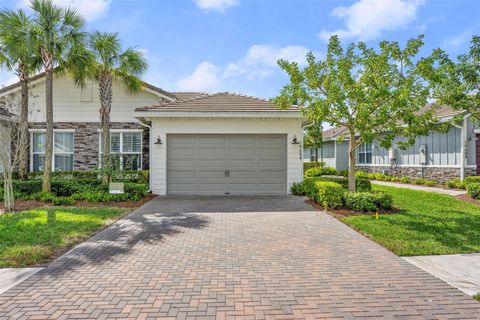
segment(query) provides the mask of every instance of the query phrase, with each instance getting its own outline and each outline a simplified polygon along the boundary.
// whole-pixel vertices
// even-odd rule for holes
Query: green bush
[[[392,196],[384,192],[346,192],[344,196],[345,206],[353,210],[360,211],[376,211],[380,209],[390,209],[393,204],[393,200]]]
[[[469,176],[465,178],[465,184],[467,185],[471,183],[480,183],[480,176]]]
[[[126,195],[128,195],[128,199],[130,200],[137,201],[148,194],[148,185],[137,183],[125,183],[124,186],[124,190]]]
[[[478,182],[471,182],[473,183],[468,183],[466,186],[467,193],[472,197],[476,199],[479,199],[480,197],[480,183]]]
[[[329,167],[313,167],[305,171],[305,176],[310,177],[316,177],[324,175],[335,175],[337,174],[337,170],[335,168]]]
[[[43,191],[31,195],[31,198],[38,201],[47,202],[53,202],[53,201],[56,197],[53,193],[47,192],[41,192]]]
[[[437,182],[433,180],[421,179],[417,179],[413,182],[418,185],[422,185],[433,186],[437,184]]]
[[[401,183],[411,183],[411,178],[407,177],[401,177],[400,180]]]
[[[54,205],[59,206],[67,206],[72,205],[76,202],[75,201],[72,196],[68,197],[55,197],[52,202],[53,202]]]
[[[309,169],[313,167],[323,167],[327,164],[324,162],[305,162],[303,163],[304,171],[304,172]]]
[[[60,171],[52,172],[52,180],[93,180],[99,180],[100,176],[99,172],[93,170],[89,171]],[[147,184],[149,179],[149,170],[136,170],[130,171],[126,171],[119,171],[114,173],[112,177],[112,181],[124,182],[143,183]],[[44,177],[42,172],[29,172],[29,179],[40,180]]]
[[[465,189],[466,187],[466,183],[459,178],[456,178],[452,180],[446,182],[446,186],[449,188],[460,189]]]
[[[306,195],[306,184],[303,182],[296,182],[298,183],[293,183],[290,189],[290,191],[293,195],[302,196]]]
[[[348,176],[349,171],[346,169],[344,170],[339,170],[337,171],[337,175],[345,177],[349,177]]]
[[[328,181],[316,181],[315,184],[316,191],[313,199],[325,208],[329,209],[329,208],[333,209],[342,206],[342,196],[344,191],[341,185],[337,183]]]
[[[348,190],[348,178],[338,177],[316,177],[314,178],[306,178],[305,181],[306,181],[310,179],[314,179],[317,181],[329,181],[339,183],[346,190]],[[358,192],[367,191],[371,191],[372,188],[370,180],[366,179],[358,178],[356,178],[356,191]]]

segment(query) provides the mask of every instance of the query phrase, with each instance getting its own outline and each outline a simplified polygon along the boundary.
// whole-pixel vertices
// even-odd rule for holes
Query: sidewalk
[[[374,184],[388,186],[408,189],[424,191],[445,194],[449,195],[454,196],[462,195],[468,193],[464,190],[444,189],[441,188],[417,185],[405,184],[392,182],[380,181],[371,181],[373,185]]]

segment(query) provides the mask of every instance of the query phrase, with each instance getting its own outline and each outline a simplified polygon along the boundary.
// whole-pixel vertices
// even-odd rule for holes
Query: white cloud
[[[199,8],[203,10],[210,11],[214,11],[223,12],[227,9],[235,6],[238,5],[239,1],[237,0],[194,0],[194,1]]]
[[[467,29],[467,30],[453,36],[446,37],[444,38],[442,47],[443,47],[449,50],[456,52],[460,49],[464,48],[464,46],[468,44],[472,37],[473,33],[471,29]]]
[[[191,75],[185,77],[178,80],[176,84],[177,90],[184,91],[199,91],[210,92],[218,90],[221,82],[220,77],[220,69],[216,66],[208,61],[204,61],[197,66]]]
[[[277,60],[282,59],[298,62],[301,66],[306,63],[306,55],[309,50],[303,46],[293,45],[283,47],[279,47],[273,44],[257,44],[251,46],[248,50],[245,56],[236,62],[230,63],[226,68],[224,74],[225,77],[233,77],[242,75],[250,80],[256,78],[263,78],[267,77],[273,73],[277,67]]]
[[[393,31],[405,27],[416,18],[418,7],[424,4],[425,0],[360,0],[348,7],[342,6],[337,7],[331,12],[332,16],[345,20],[345,27],[332,31],[322,30],[319,35],[321,39],[327,40],[333,35],[337,35],[341,38],[354,38],[367,41],[377,38],[382,35],[383,31]]]
[[[96,20],[103,17],[108,11],[112,0],[53,0],[54,3],[59,5],[73,8],[77,10],[89,21]],[[28,0],[22,0],[23,6],[30,6],[30,1]]]

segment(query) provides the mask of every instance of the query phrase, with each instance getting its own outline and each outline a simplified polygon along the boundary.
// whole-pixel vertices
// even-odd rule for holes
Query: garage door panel
[[[284,135],[187,135],[182,137],[173,135],[167,137],[167,149],[168,166],[167,170],[168,192],[172,194],[221,194],[225,193],[236,194],[286,194],[286,140]],[[229,170],[229,176],[225,178],[225,170]]]

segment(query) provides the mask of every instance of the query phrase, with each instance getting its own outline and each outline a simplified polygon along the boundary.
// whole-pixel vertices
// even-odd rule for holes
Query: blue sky
[[[144,77],[146,81],[170,91],[203,91],[208,92],[227,91],[236,92],[268,98],[274,96],[288,79],[276,65],[277,58],[285,58],[303,63],[306,52],[312,51],[321,57],[326,51],[326,40],[332,34],[339,34],[345,42],[363,40],[374,46],[379,40],[396,40],[403,43],[409,38],[424,33],[426,42],[424,53],[428,54],[433,48],[441,47],[454,56],[467,50],[472,34],[480,34],[480,0],[370,0],[343,1],[327,0],[169,0],[53,0],[59,3],[75,7],[87,17],[89,30],[115,31],[119,33],[125,46],[135,46],[144,52],[149,62],[149,69]],[[0,0],[0,8],[17,8],[26,6],[27,0]],[[11,83],[15,81],[14,75],[0,71],[0,83]]]

